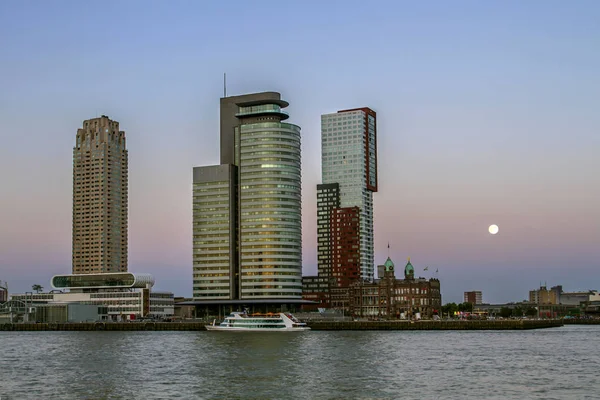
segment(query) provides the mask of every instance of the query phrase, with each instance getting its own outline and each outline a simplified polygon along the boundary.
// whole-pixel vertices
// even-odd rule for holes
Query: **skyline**
[[[367,105],[378,113],[379,192],[374,200],[375,265],[382,264],[389,253],[399,267],[410,255],[418,275],[438,269],[444,303],[461,300],[464,291],[482,290],[484,301],[522,301],[541,281],[570,290],[600,289],[596,273],[600,256],[600,186],[594,172],[600,170],[600,116],[596,111],[600,55],[593,51],[600,43],[600,5],[589,1],[566,6],[558,2],[502,3],[427,6],[391,3],[369,10],[373,23],[366,23],[358,2],[306,3],[288,6],[285,19],[265,4],[232,6],[187,4],[175,10],[163,3],[107,2],[97,6],[65,1],[66,8],[40,2],[0,3],[0,86],[4,95],[0,96],[0,166],[3,188],[0,198],[0,280],[8,281],[11,292],[25,292],[35,283],[49,288],[50,276],[71,271],[72,148],[81,121],[107,114],[127,132],[129,156],[129,271],[154,273],[157,289],[192,297],[192,167],[218,164],[219,100],[223,93],[223,72],[227,72],[228,96],[273,90],[289,101],[294,123],[302,127],[303,274],[316,275],[316,186],[320,181],[320,115]],[[491,223],[500,226],[497,236],[487,233]],[[283,27],[275,33],[268,25],[274,21]],[[227,30],[219,27],[224,17],[228,19]],[[319,4],[317,13],[309,6]]]

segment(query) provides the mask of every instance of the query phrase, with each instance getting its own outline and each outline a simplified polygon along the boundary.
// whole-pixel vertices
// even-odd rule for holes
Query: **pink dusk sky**
[[[374,195],[376,264],[384,262],[389,253],[400,271],[409,255],[418,275],[440,277],[444,302],[462,300],[463,290],[482,290],[485,302],[520,301],[542,282],[572,290],[600,289],[600,115],[598,108],[600,57],[600,6],[594,2],[467,2],[462,6],[439,3],[435,7],[394,1],[373,9],[367,19],[359,8],[335,6],[352,2],[319,2],[319,13],[302,1],[275,11],[269,4],[180,3],[180,8],[157,2],[142,8],[143,3],[110,1],[101,4],[71,3],[61,8],[44,2],[2,2],[0,10],[0,280],[9,282],[10,292],[24,292],[37,283],[50,290],[50,276],[71,272],[72,150],[81,121],[104,114],[117,121],[126,132],[129,155],[129,261],[130,271],[154,273],[157,289],[192,296],[191,174],[194,166],[219,164],[219,99],[223,94],[222,73],[228,73],[228,95],[277,90],[289,103],[290,122],[302,127],[304,274],[316,274],[316,186],[320,181],[320,115],[347,108],[370,107],[378,113],[379,192]],[[498,224],[500,232],[493,236],[488,233],[489,224]],[[280,30],[268,29],[273,18],[282,25]],[[223,32],[221,23],[226,16],[228,28]]]

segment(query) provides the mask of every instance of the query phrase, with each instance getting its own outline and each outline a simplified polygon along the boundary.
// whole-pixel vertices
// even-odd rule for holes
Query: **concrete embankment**
[[[563,326],[563,320],[495,320],[493,321],[418,321],[414,322],[406,321],[345,321],[341,322],[331,321],[309,321],[308,325],[314,330],[427,330],[515,330],[548,328]],[[97,322],[95,323],[8,323],[0,324],[0,331],[198,331],[205,330],[205,323],[201,322],[132,322],[128,323],[108,322]]]
[[[308,325],[314,330],[512,330],[539,329],[564,326],[561,320],[485,320],[481,321],[469,320],[464,321],[458,320],[456,321],[418,321],[414,322],[406,321],[351,321],[337,322],[327,321],[309,322]]]
[[[0,324],[0,331],[192,331],[205,330],[205,322],[177,322],[173,323],[165,322],[126,322],[122,323],[116,322],[87,322],[83,323],[10,323]]]
[[[565,319],[563,320],[564,324],[585,325],[600,325],[600,319]]]

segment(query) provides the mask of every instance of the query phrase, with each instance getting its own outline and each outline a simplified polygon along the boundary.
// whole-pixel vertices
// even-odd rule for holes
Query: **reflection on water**
[[[600,383],[596,368],[600,353],[597,343],[600,326],[569,326],[561,328],[531,331],[468,332],[406,331],[257,333],[227,332],[0,332],[0,398],[19,399],[158,399],[162,398],[245,399],[315,398],[320,399],[393,399],[402,398],[435,399],[595,399]]]

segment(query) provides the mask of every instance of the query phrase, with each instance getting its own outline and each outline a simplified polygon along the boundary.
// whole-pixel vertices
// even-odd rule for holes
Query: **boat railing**
[[[247,318],[280,318],[280,314],[278,313],[254,313],[252,314],[241,314],[242,317]]]

